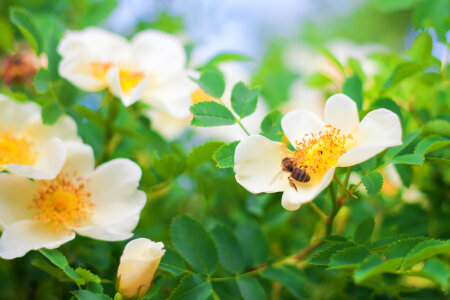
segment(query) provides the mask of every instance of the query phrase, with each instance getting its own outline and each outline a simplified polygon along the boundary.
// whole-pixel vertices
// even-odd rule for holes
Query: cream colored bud
[[[156,270],[165,251],[163,248],[164,244],[161,242],[154,242],[146,238],[139,238],[129,242],[125,247],[121,257],[117,275],[117,281],[118,291],[123,297],[128,298],[138,299],[144,296],[149,290]]]

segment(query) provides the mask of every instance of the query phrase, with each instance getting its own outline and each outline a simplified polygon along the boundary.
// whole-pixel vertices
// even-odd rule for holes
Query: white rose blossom
[[[185,69],[186,55],[182,42],[172,35],[156,30],[148,30],[142,31],[135,35],[131,42],[120,36],[96,27],[92,27],[79,31],[68,31],[59,44],[58,51],[62,55],[62,60],[59,66],[59,74],[81,89],[90,92],[98,92],[108,87],[112,94],[120,98],[125,106],[129,106],[138,100],[142,100],[167,112],[176,117],[187,117],[186,108],[188,111],[190,92],[195,88],[195,84],[188,78],[188,74]]]
[[[64,144],[67,141],[80,141],[78,136],[75,122],[69,116],[63,116],[52,126],[43,124],[41,117],[41,108],[34,102],[20,103],[0,94],[0,170],[6,170],[17,175],[37,179],[50,179],[55,177],[60,171],[64,164],[66,157],[66,150]]]
[[[336,94],[328,99],[325,106],[323,120],[313,113],[305,110],[295,110],[286,114],[281,121],[282,130],[295,150],[291,150],[284,144],[270,140],[263,136],[253,135],[242,140],[236,148],[234,169],[237,182],[253,193],[265,193],[283,192],[282,201],[283,207],[288,210],[296,210],[302,204],[312,201],[331,182],[336,167],[346,167],[358,164],[374,156],[389,147],[401,144],[401,125],[397,115],[386,109],[379,109],[369,112],[360,123],[355,102],[343,94]],[[282,160],[287,157],[293,160],[294,166],[305,171],[310,177],[309,182],[300,182],[292,179],[291,172],[282,170]]]
[[[14,174],[0,173],[0,228],[4,230],[0,240],[0,258],[9,259],[24,256],[28,251],[43,248],[56,248],[75,237],[75,233],[96,239],[111,241],[129,239],[139,219],[140,212],[146,203],[146,197],[145,193],[137,189],[141,176],[141,170],[138,165],[127,159],[116,159],[103,164],[94,169],[95,162],[92,147],[76,142],[67,142],[67,159],[61,171],[56,178],[49,180],[31,180]]]
[[[138,299],[143,297],[147,293],[151,286],[155,272],[158,267],[162,257],[165,253],[163,242],[155,242],[146,238],[138,238],[127,243],[121,256],[117,274],[117,281],[116,285],[119,293],[126,298]]]

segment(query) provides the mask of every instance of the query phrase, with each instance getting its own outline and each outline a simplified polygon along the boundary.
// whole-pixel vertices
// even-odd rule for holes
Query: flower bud
[[[150,288],[156,270],[165,251],[163,248],[164,244],[161,242],[154,242],[146,238],[139,238],[129,242],[125,247],[121,257],[117,275],[117,291],[125,298],[129,298],[138,299],[144,296]]]

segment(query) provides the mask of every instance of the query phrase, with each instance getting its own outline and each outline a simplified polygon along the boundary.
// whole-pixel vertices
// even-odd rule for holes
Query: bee
[[[299,182],[305,183],[310,181],[310,175],[302,168],[297,166],[293,158],[292,158],[287,157],[282,160],[281,166],[283,171],[291,172],[291,174],[288,179],[291,186],[297,191],[297,188],[294,182],[294,180],[295,180]]]

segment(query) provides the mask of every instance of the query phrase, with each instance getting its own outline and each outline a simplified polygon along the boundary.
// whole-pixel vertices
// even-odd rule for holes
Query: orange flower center
[[[13,135],[10,131],[3,131],[0,125],[0,166],[7,164],[15,163],[25,165],[31,165],[36,161],[37,157],[37,152],[33,151],[33,143],[25,136],[21,137],[17,137]]]
[[[80,226],[80,222],[92,214],[92,210],[94,206],[90,201],[90,193],[85,191],[85,185],[88,180],[82,177],[78,177],[74,174],[62,173],[52,180],[43,180],[38,182],[39,186],[39,191],[33,198],[33,203],[29,208],[37,211],[33,219],[39,221],[51,224],[58,232],[63,227],[68,228]]]
[[[303,168],[309,175],[316,174],[322,174],[326,172],[331,168],[335,166],[338,160],[346,151],[346,144],[349,139],[353,139],[352,134],[342,134],[340,130],[335,128],[330,125],[326,125],[326,130],[318,133],[320,134],[307,134],[301,141],[297,141],[296,143],[294,152],[286,151],[288,157],[293,157],[297,168]]]
[[[91,68],[91,72],[93,76],[102,81],[106,81],[106,74],[109,69],[116,66],[119,70],[119,79],[121,88],[123,93],[128,95],[145,77],[144,73],[138,71],[134,68],[128,66],[117,64],[102,62],[91,62],[90,64]]]

